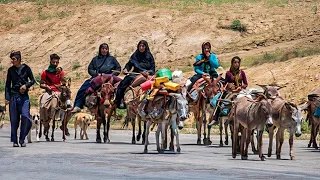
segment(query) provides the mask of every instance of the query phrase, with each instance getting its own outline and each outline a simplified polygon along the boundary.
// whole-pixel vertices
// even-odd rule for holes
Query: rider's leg
[[[85,92],[90,86],[90,82],[91,80],[89,79],[85,81],[80,88],[77,93],[76,96],[74,104],[74,110],[73,108],[72,113],[80,112],[83,107],[83,106],[85,102]]]
[[[189,92],[192,88],[196,81],[200,79],[202,76],[203,75],[197,74],[196,74],[190,79],[191,83],[188,88],[187,91]]]
[[[116,107],[120,107],[121,102],[124,96],[125,91],[127,87],[129,87],[131,83],[134,79],[136,76],[129,75],[127,76],[122,80],[118,86],[116,93],[116,97],[114,102],[116,105]]]

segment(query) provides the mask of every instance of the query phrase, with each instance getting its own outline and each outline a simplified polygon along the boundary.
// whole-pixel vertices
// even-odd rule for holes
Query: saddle
[[[197,101],[199,96],[199,92],[200,92],[204,89],[207,84],[207,80],[203,79],[205,78],[201,78],[197,80],[192,87],[192,88],[189,92],[189,100],[195,102]],[[203,95],[205,94],[203,93],[202,93]]]

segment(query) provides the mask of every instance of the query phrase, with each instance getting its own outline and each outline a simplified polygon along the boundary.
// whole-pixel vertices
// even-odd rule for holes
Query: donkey
[[[269,134],[269,140],[268,157],[271,157],[274,131],[277,127],[278,129],[276,136],[276,151],[277,159],[281,158],[280,154],[281,154],[282,145],[284,140],[284,130],[288,128],[290,135],[289,139],[290,153],[290,159],[292,160],[295,158],[292,147],[293,145],[293,136],[299,137],[301,134],[302,112],[301,108],[299,106],[299,108],[294,104],[287,102],[283,99],[280,97],[278,97],[271,101],[273,126],[269,127],[267,127],[267,130]]]
[[[160,107],[164,107],[165,109],[158,111],[159,113],[152,111],[151,115],[151,119],[147,119],[143,116],[142,119],[147,121],[146,126],[145,140],[145,144],[144,153],[148,153],[148,140],[149,130],[152,122],[156,123],[158,124],[158,128],[156,132],[156,138],[157,150],[159,153],[163,153],[165,149],[165,141],[166,131],[167,131],[166,127],[168,123],[171,125],[172,136],[175,135],[176,137],[177,152],[180,152],[181,150],[179,142],[179,135],[177,127],[177,120],[179,119],[183,121],[188,118],[188,113],[189,111],[188,106],[188,102],[186,98],[186,92],[182,93],[169,93],[168,100],[163,97],[155,98],[154,101],[157,101],[156,106]],[[173,139],[170,143],[170,149],[173,150]],[[161,131],[161,146],[159,137]],[[162,104],[163,101],[166,101],[166,104]],[[148,109],[153,107],[149,106]]]
[[[215,95],[216,95],[219,88],[218,86],[218,82],[219,82],[221,78],[221,74],[215,79],[210,79],[210,76],[205,77],[198,80],[193,86],[195,90],[190,94],[196,93],[198,97],[197,96],[197,99],[190,98],[194,100],[191,102],[189,101],[190,108],[194,115],[194,117],[196,121],[197,133],[198,137],[197,140],[197,144],[201,144],[201,135],[202,123],[204,128],[203,136],[204,134],[204,138],[203,140],[204,144],[209,144],[207,137],[206,131],[207,125],[206,114],[208,106],[207,105],[209,101],[206,100],[212,99]]]
[[[43,95],[41,96],[40,101],[40,133],[41,135],[42,127],[42,123],[44,123],[44,133],[46,140],[46,141],[50,141],[49,136],[48,138],[49,133],[50,121],[53,120],[52,127],[51,141],[54,141],[54,132],[57,114],[61,114],[63,119],[63,122],[68,122],[68,118],[70,118],[69,114],[72,105],[71,100],[71,92],[70,88],[71,84],[71,78],[67,81],[62,83],[62,84],[59,88],[60,92],[59,94],[55,93],[51,93],[53,94],[43,103]],[[65,142],[66,139],[65,134],[65,129],[68,123],[64,123],[63,126],[63,134],[62,138]]]
[[[312,143],[313,148],[318,149],[318,145],[316,141],[316,136],[318,135],[320,124],[320,116],[315,116],[314,113],[317,107],[320,108],[320,88],[319,88],[317,89],[316,89],[311,93],[308,96],[308,102],[304,108],[302,109],[307,110],[308,114],[307,115],[307,119],[309,119],[309,123],[311,126],[311,133],[310,140],[308,146],[310,148]]]
[[[265,124],[272,124],[271,111],[271,105],[270,101],[268,101],[267,97],[263,95],[259,95],[256,100],[252,100],[246,97],[242,97],[238,99],[233,102],[234,106],[231,113],[233,115],[234,123],[234,133],[238,132],[239,127],[240,123],[244,128],[242,132],[241,143],[240,147],[241,159],[246,161],[248,157],[248,146],[251,141],[251,133],[254,128],[257,128],[258,137],[259,156],[263,162],[265,159],[265,157],[262,153],[262,136]],[[232,157],[234,158],[236,157],[238,137],[237,135],[233,135],[233,140]]]

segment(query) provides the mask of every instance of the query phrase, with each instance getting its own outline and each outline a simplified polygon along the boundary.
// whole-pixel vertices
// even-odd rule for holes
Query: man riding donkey
[[[62,86],[66,86],[67,82],[65,78],[65,73],[62,69],[61,67],[58,67],[60,59],[59,55],[55,54],[51,54],[50,57],[50,64],[48,68],[42,72],[41,76],[40,87],[46,91],[41,97],[40,100],[40,119],[44,126],[44,134],[46,137],[47,142],[49,139],[47,138],[49,130],[49,126],[50,121],[54,119],[57,113],[59,105],[59,101],[61,93],[61,88]],[[64,114],[63,112],[61,118],[64,118]],[[72,102],[68,102],[70,107]],[[68,131],[66,131],[66,135],[69,135]]]

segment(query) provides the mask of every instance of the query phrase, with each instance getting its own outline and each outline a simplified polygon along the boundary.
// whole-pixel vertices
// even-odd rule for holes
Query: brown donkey
[[[259,157],[260,157],[262,161],[265,160],[265,156],[262,153],[262,136],[265,124],[272,124],[271,111],[271,105],[267,98],[263,95],[259,95],[256,100],[252,100],[246,97],[242,97],[233,102],[234,104],[231,114],[233,114],[234,124],[234,128],[233,132],[238,132],[239,127],[240,123],[244,128],[242,134],[240,146],[241,159],[245,161],[248,157],[248,146],[251,141],[251,133],[254,128],[257,128],[258,136]],[[238,137],[237,135],[233,135],[233,142],[232,155],[234,159],[236,157]]]

